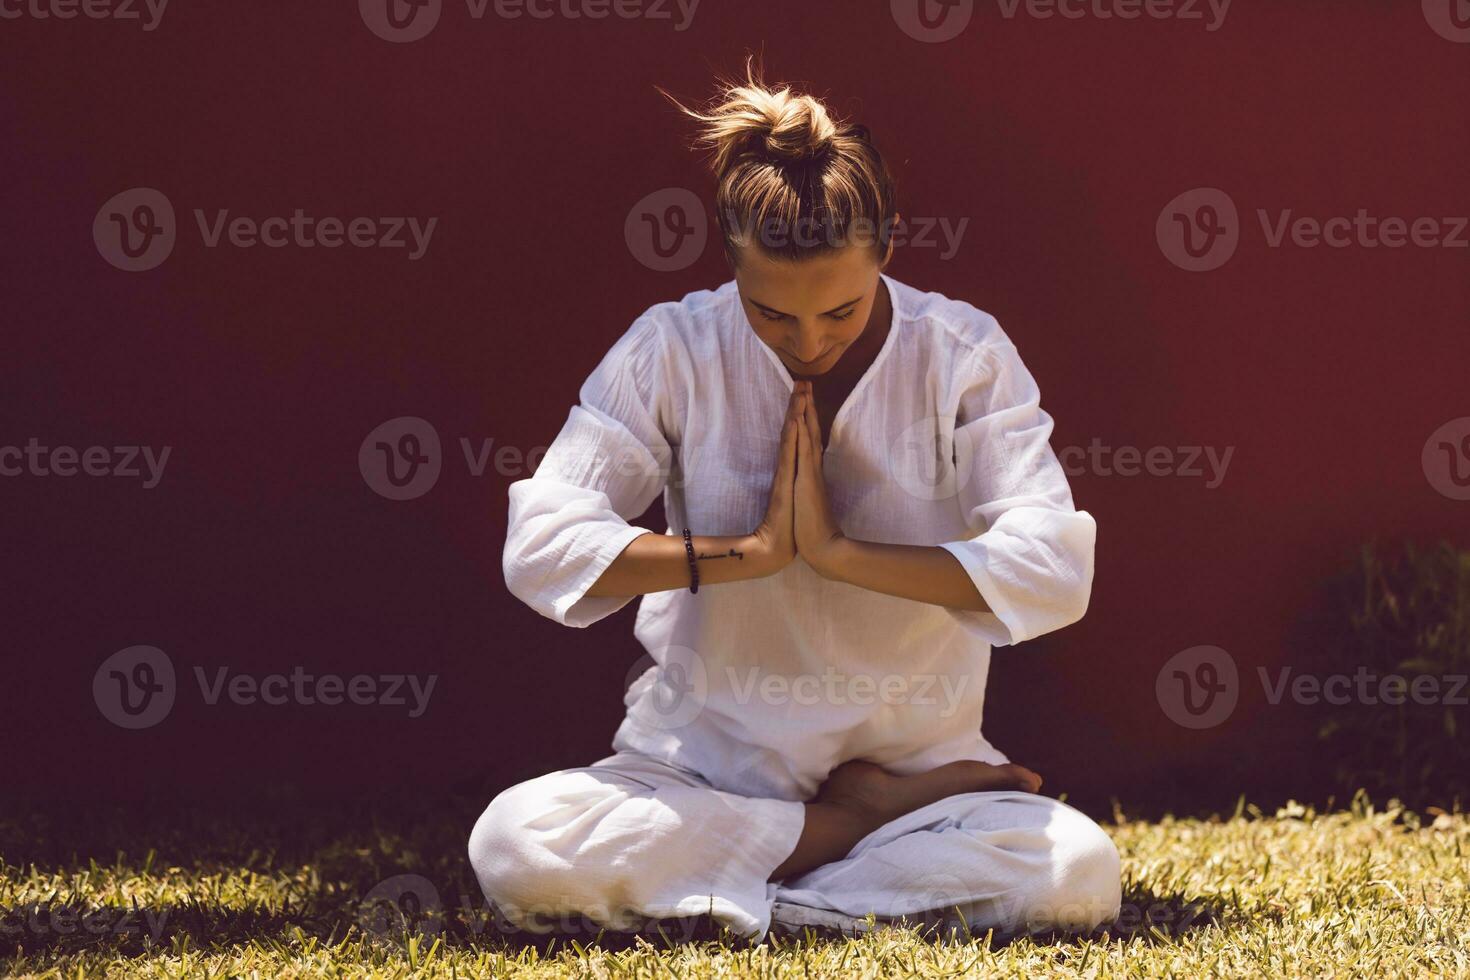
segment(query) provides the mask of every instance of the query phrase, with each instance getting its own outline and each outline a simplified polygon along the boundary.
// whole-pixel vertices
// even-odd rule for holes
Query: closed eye
[[[832,320],[837,321],[844,321],[851,318],[856,313],[856,300],[854,303],[846,307],[839,307],[822,314]],[[755,305],[762,318],[768,321],[776,322],[789,319],[791,315],[756,304],[751,305]]]

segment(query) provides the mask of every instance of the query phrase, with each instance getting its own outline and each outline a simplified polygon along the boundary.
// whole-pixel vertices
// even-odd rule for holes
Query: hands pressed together
[[[831,578],[845,539],[832,515],[822,469],[823,452],[820,427],[811,382],[799,380],[794,386],[783,423],[778,459],[765,518],[755,532],[773,572],[785,566],[798,554],[820,574]]]
[[[865,541],[845,536],[832,514],[822,468],[823,452],[820,426],[811,382],[801,381],[794,386],[785,416],[766,514],[754,532],[738,536],[693,536],[694,561],[703,562],[698,581],[713,585],[769,576],[783,570],[799,554],[819,576],[885,595],[964,610],[989,611],[988,605],[960,561],[944,547]],[[628,596],[691,587],[694,581],[685,542],[679,535],[642,534],[632,540],[585,593],[589,596]],[[739,560],[720,561],[732,555]]]
[[[694,586],[695,581],[713,585],[765,577],[781,571],[799,555],[823,578],[886,595],[963,610],[986,611],[990,608],[962,564],[945,547],[864,541],[845,536],[832,514],[822,469],[823,450],[817,410],[810,381],[795,384],[785,416],[766,515],[754,532],[737,536],[692,536],[688,547],[680,534],[640,534],[630,542],[585,593],[591,597],[623,597]],[[697,579],[690,565],[690,548],[699,567]]]

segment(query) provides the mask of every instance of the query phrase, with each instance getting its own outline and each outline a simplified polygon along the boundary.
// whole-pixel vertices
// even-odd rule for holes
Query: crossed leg
[[[1094,927],[1116,915],[1120,898],[1119,858],[1108,835],[1083,814],[1055,800],[1012,789],[962,793],[945,797],[882,823],[846,849],[844,855],[807,869],[786,870],[804,837],[812,804],[743,797],[713,789],[692,773],[637,755],[619,754],[589,767],[555,772],[512,787],[494,798],[469,837],[470,859],[485,895],[516,927],[547,932],[586,919],[613,930],[637,929],[653,920],[707,914],[739,934],[760,938],[768,929],[775,901],[855,916],[914,917],[956,909],[973,930],[1020,931]],[[771,881],[778,870],[791,876]]]

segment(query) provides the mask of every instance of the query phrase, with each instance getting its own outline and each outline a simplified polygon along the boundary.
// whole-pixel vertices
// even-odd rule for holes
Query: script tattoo
[[[743,560],[743,552],[738,551],[731,547],[726,553],[720,554],[711,554],[701,553],[697,555],[697,560],[713,560],[734,557],[738,560]]]

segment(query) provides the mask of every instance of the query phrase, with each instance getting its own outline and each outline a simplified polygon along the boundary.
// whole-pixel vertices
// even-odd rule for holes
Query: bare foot
[[[1012,790],[1034,793],[1039,790],[1042,780],[1035,772],[1016,764],[992,765],[976,761],[956,761],[924,773],[908,776],[896,775],[871,762],[853,760],[834,768],[818,791],[814,801],[849,807],[870,813],[887,821],[952,795],[973,792]]]
[[[952,795],[972,792],[1010,790],[1036,792],[1042,783],[1039,774],[1016,764],[996,766],[974,761],[956,761],[922,774],[898,776],[869,761],[853,760],[832,769],[815,797],[805,805],[805,822],[795,849],[770,875],[777,880],[804,872],[819,865],[841,859],[858,841],[891,820]]]

